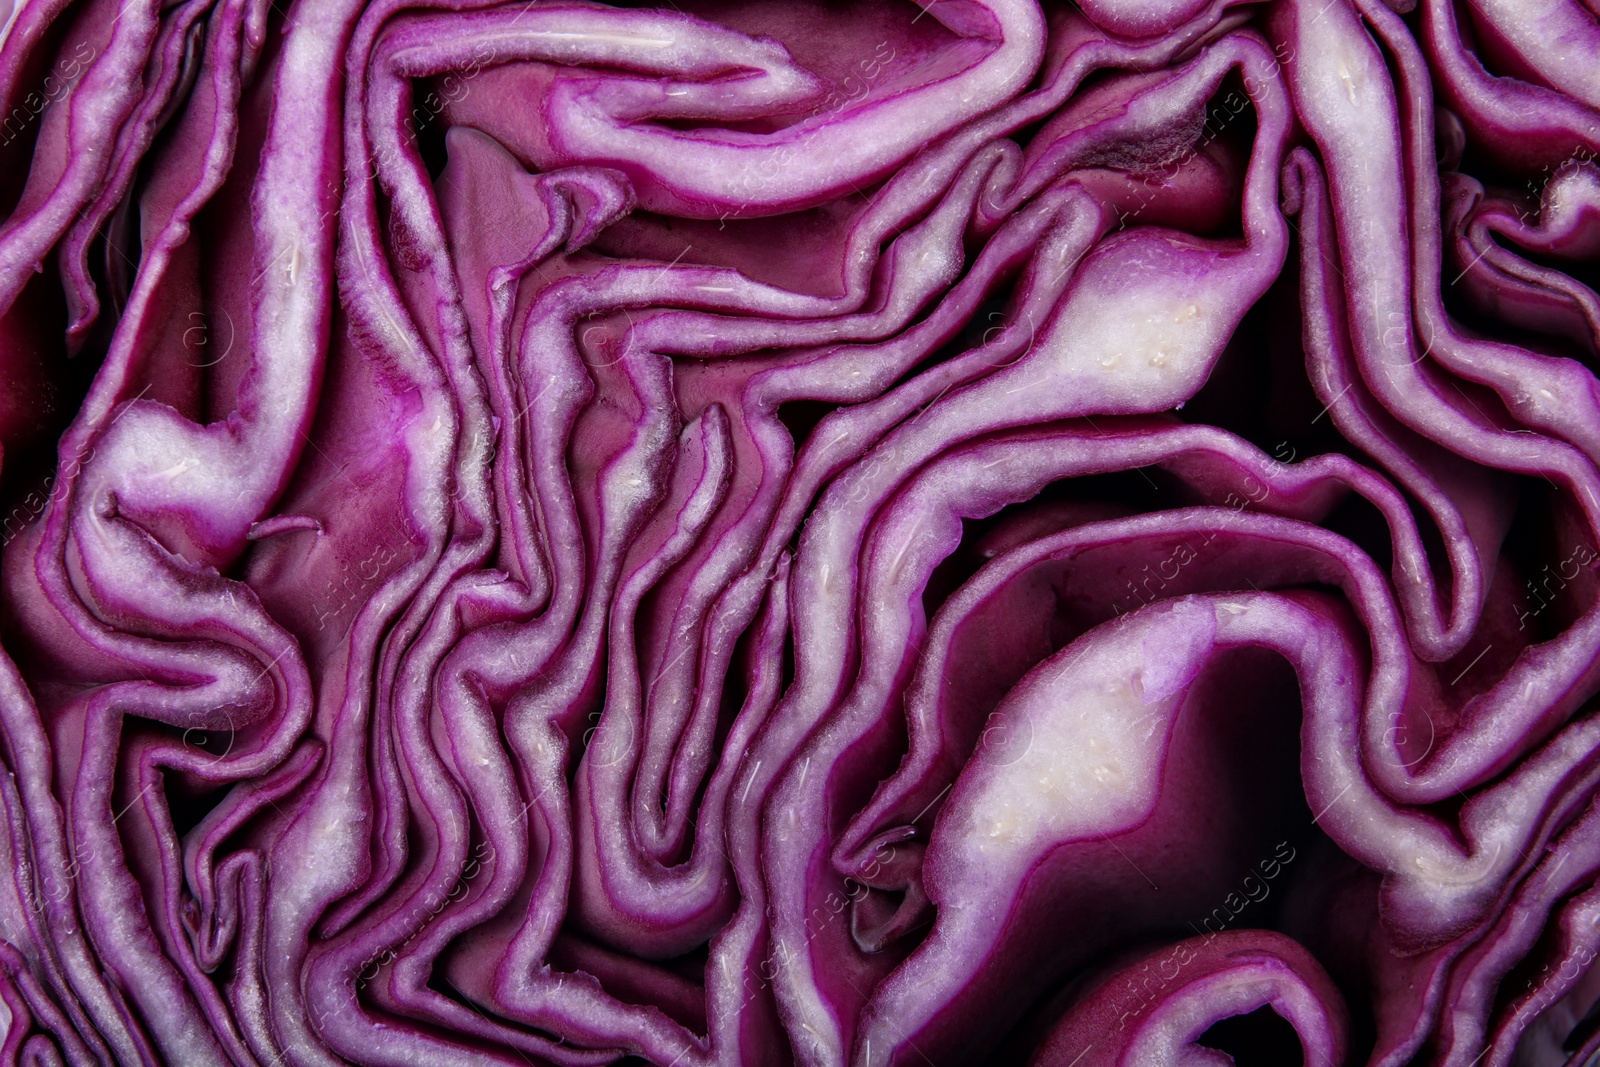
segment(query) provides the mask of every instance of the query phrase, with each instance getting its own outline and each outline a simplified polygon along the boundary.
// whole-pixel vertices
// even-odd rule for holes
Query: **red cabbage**
[[[1600,9],[1590,0],[666,0],[19,0],[0,29],[0,820],[0,1064],[285,1067],[560,1064],[1136,1067],[1270,1064],[1590,1067],[1600,1059],[1600,83]]]

